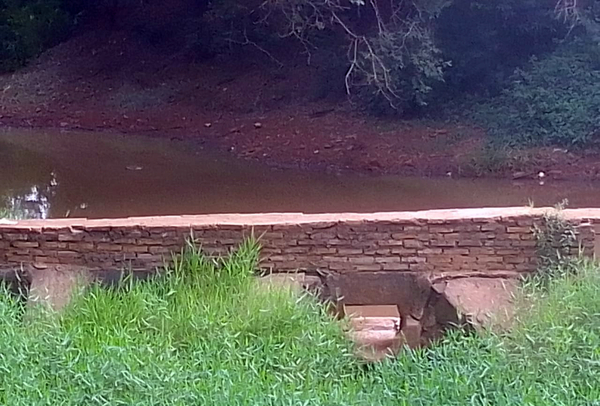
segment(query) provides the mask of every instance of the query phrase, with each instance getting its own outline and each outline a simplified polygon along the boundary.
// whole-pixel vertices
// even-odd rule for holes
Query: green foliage
[[[451,97],[464,92],[486,95],[495,95],[500,91],[515,68],[526,64],[531,56],[544,54],[553,51],[556,46],[556,40],[564,38],[566,34],[566,26],[555,18],[554,12],[555,0],[503,0],[491,2],[484,2],[476,0],[454,0],[452,5],[443,11],[436,23],[436,36],[445,58],[451,62],[451,66],[445,72],[445,85],[440,88],[444,96]]]
[[[597,142],[597,132],[600,116],[600,49],[597,44],[580,41],[564,43],[556,52],[542,59],[534,59],[527,69],[518,69],[511,78],[511,85],[503,91],[501,95],[475,108],[475,119],[489,130],[490,135],[497,140],[512,144],[582,146]]]
[[[510,157],[507,149],[496,145],[486,144],[482,149],[475,152],[471,155],[467,163],[468,169],[473,171],[478,176],[498,173],[507,168],[510,161]]]
[[[72,23],[72,18],[62,8],[62,0],[0,0],[0,71],[10,71],[22,66],[31,58],[36,56],[45,49],[65,38],[69,31]]]
[[[385,110],[384,105],[389,105],[400,113],[417,109],[429,104],[431,89],[443,80],[444,69],[447,65],[443,58],[442,53],[436,45],[431,29],[415,28],[421,22],[417,21],[409,21],[406,25],[395,30],[372,37],[368,46],[363,49],[357,64],[360,68],[357,75],[357,81],[352,85],[359,87],[361,98],[371,104],[374,111]],[[380,61],[380,65],[373,67],[373,59]]]
[[[561,213],[568,203],[566,200],[556,206],[553,212],[545,213],[540,224],[534,225],[534,232],[536,240],[536,244],[539,260],[539,274],[545,276],[555,276],[556,272],[562,273],[572,269],[575,264],[574,260],[577,256],[578,252],[574,252],[579,248],[574,226],[562,217]]]
[[[600,397],[600,352],[600,300],[589,300],[600,295],[600,272],[594,264],[582,264],[578,273],[554,279],[543,289],[532,281],[521,296],[522,310],[511,333],[474,335],[455,331],[433,348],[406,352],[397,359],[364,368],[351,356],[351,346],[345,341],[341,326],[309,297],[299,298],[289,290],[259,288],[252,275],[257,255],[255,244],[247,243],[229,259],[213,261],[203,257],[192,246],[166,275],[143,282],[128,281],[122,289],[93,287],[60,316],[31,311],[23,321],[19,305],[11,297],[0,295],[0,404],[14,405],[205,405],[418,405],[463,406],[468,404],[501,406],[562,404],[593,405]]]
[[[310,55],[317,47],[313,39],[320,37],[325,38],[340,49],[346,50],[345,60],[346,68],[344,77],[347,94],[354,96],[377,112],[391,108],[401,113],[426,105],[433,85],[442,80],[445,63],[434,39],[434,20],[450,2],[446,0],[421,0],[406,4],[399,0],[393,0],[383,8],[375,2],[336,0],[326,2],[309,0],[268,0],[260,7],[265,16],[262,20],[278,31],[281,37],[291,37],[299,40]]]
[[[10,206],[8,207],[0,207],[0,219],[18,220],[22,219],[26,217],[25,212],[17,207]]]

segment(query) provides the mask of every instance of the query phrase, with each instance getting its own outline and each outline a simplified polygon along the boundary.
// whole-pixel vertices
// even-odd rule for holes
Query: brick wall
[[[0,223],[0,264],[39,263],[73,264],[108,269],[132,268],[149,270],[162,265],[172,252],[179,252],[191,234],[208,255],[225,254],[249,235],[262,236],[262,267],[280,271],[294,270],[377,271],[453,272],[528,271],[535,269],[537,259],[532,225],[550,209],[505,208],[501,209],[473,209],[361,214],[321,214],[317,215],[285,214],[178,216],[94,220],[70,219]],[[579,241],[588,252],[593,252],[595,240],[594,223],[600,223],[600,209],[585,210],[566,210],[562,215],[577,226]]]

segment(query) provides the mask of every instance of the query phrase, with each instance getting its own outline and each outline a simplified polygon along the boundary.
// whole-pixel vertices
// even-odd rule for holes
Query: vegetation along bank
[[[600,163],[598,152],[599,22],[597,1],[545,0],[504,0],[488,4],[472,0],[393,2],[342,0],[324,2],[308,0],[228,1],[176,0],[162,1],[104,0],[89,2],[71,0],[1,0],[0,7],[0,124],[6,125],[136,133],[190,140],[275,166],[337,171],[350,170],[368,173],[534,178],[541,171],[553,178],[599,177]]]

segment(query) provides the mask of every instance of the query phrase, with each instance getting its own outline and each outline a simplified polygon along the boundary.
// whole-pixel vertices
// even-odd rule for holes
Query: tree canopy
[[[375,110],[390,110],[402,114],[425,111],[429,106],[467,95],[497,96],[515,80],[515,69],[527,69],[533,58],[544,58],[566,43],[583,38],[600,42],[600,0],[500,0],[493,2],[472,0],[167,0],[0,0],[0,70],[9,71],[18,68],[47,48],[66,38],[76,29],[84,30],[96,23],[112,29],[130,29],[157,40],[176,25],[182,43],[191,41],[189,48],[203,58],[225,55],[235,47],[246,47],[280,64],[272,51],[291,40],[302,45],[307,63],[320,63],[339,72],[337,78],[349,97]],[[331,57],[317,60],[312,56],[324,51]]]

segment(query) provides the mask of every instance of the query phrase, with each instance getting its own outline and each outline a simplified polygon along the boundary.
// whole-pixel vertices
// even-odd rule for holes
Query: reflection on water
[[[49,217],[50,213],[51,199],[55,196],[58,185],[56,174],[52,171],[50,181],[44,185],[32,185],[26,193],[18,194],[13,194],[7,193],[4,197],[3,205],[4,211],[14,218],[25,219],[45,219]]]
[[[99,133],[65,133],[44,131],[0,130],[0,202],[4,195],[10,207],[32,217],[121,217],[125,216],[251,212],[359,212],[526,205],[530,199],[538,206],[554,204],[568,198],[571,207],[600,207],[600,187],[597,183],[581,182],[558,182],[547,180],[543,186],[535,181],[515,182],[508,180],[399,177],[395,176],[373,177],[342,175],[309,174],[296,171],[275,171],[258,164],[239,161],[200,150],[186,143],[140,137],[110,135]]]

